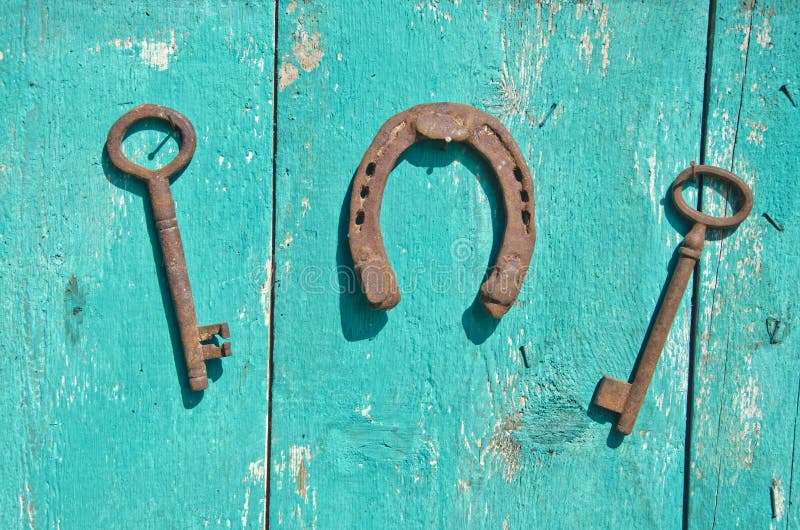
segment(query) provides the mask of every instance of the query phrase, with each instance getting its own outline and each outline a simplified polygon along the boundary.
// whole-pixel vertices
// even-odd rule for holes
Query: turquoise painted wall
[[[0,22],[0,65],[5,107],[0,143],[3,233],[2,304],[7,316],[0,335],[7,346],[0,366],[5,388],[0,394],[0,405],[6,413],[0,443],[4,455],[0,481],[0,528],[200,528],[207,525],[261,527],[265,512],[265,436],[267,413],[268,304],[262,291],[269,290],[271,207],[273,6],[180,3],[96,2],[49,3],[11,2]],[[230,322],[235,357],[210,367],[214,380],[205,395],[192,394],[185,385],[183,362],[154,227],[143,187],[114,171],[103,158],[104,139],[113,121],[135,105],[152,101],[176,108],[191,119],[198,133],[197,156],[172,186],[200,323]],[[143,164],[163,134],[155,131],[135,136],[124,144],[129,156]],[[169,143],[158,155],[168,160]]]
[[[800,358],[796,339],[798,290],[797,169],[800,146],[800,6],[791,0],[686,2],[485,0],[205,2],[13,2],[0,22],[0,81],[6,106],[0,131],[1,301],[6,310],[0,401],[7,418],[0,440],[0,528],[629,528],[799,528],[797,458]],[[516,306],[498,323],[482,312],[474,299],[506,219],[490,167],[464,147],[420,143],[405,154],[391,176],[383,203],[382,230],[404,299],[391,313],[370,312],[351,273],[347,236],[350,179],[377,129],[389,116],[424,101],[458,101],[492,113],[510,129],[529,163],[534,181],[538,238],[530,271]],[[196,156],[172,187],[200,324],[228,321],[234,356],[208,365],[212,383],[202,395],[188,391],[156,233],[145,189],[110,167],[102,152],[108,128],[125,111],[145,101],[170,106],[189,117],[199,134]],[[687,291],[634,432],[624,439],[612,432],[613,417],[589,406],[601,375],[628,377],[685,226],[665,200],[670,181],[693,160],[719,165],[740,174],[755,190],[756,208],[737,232],[709,236],[694,293]],[[145,165],[163,165],[178,149],[173,139],[153,154],[167,134],[153,124],[125,140],[126,154]],[[726,189],[703,188],[704,210],[723,213]]]

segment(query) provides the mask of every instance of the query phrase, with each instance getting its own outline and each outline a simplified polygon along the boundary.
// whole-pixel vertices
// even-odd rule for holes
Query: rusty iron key
[[[593,400],[595,405],[620,414],[616,427],[619,432],[626,435],[631,433],[684,293],[704,246],[707,228],[720,229],[732,229],[739,225],[751,211],[753,204],[753,193],[743,180],[729,172],[715,166],[693,165],[680,173],[671,186],[671,195],[676,208],[682,215],[695,222],[685,237],[678,251],[680,255],[660,306],[631,383],[606,376],[601,379]],[[687,205],[682,195],[683,185],[689,180],[694,180],[697,175],[708,175],[729,183],[741,196],[742,201],[739,210],[733,216],[717,217],[706,215]]]
[[[220,346],[209,342],[216,336],[226,339],[230,337],[227,323],[199,326],[197,320],[180,233],[178,228],[174,203],[170,189],[170,179],[186,166],[193,156],[196,145],[196,134],[189,120],[181,114],[169,108],[151,104],[136,107],[125,114],[113,125],[108,134],[106,147],[109,158],[116,167],[127,174],[143,180],[147,186],[161,246],[171,295],[179,327],[182,347],[191,388],[196,391],[209,387],[205,360],[231,356],[230,342],[225,342]],[[126,133],[133,124],[148,119],[167,121],[180,136],[179,154],[169,163],[160,169],[151,170],[134,163],[125,156],[121,145]]]

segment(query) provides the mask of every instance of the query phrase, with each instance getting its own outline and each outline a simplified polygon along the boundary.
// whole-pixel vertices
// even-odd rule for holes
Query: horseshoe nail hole
[[[515,166],[513,171],[515,179],[519,182],[522,182],[523,178],[522,171],[518,168],[520,167]]]
[[[520,198],[522,202],[526,202],[526,204],[529,200],[529,197],[527,191],[523,190],[520,190]]]
[[[362,225],[364,221],[365,215],[364,211],[363,210],[359,210],[356,215],[356,217],[355,221],[356,225]]]
[[[369,194],[369,187],[367,186],[362,186],[361,190],[360,191],[360,197],[362,198],[366,198]]]
[[[374,173],[376,166],[375,162],[371,162],[367,165],[366,170],[366,175],[371,177]]]
[[[521,213],[522,222],[527,226],[525,227],[529,227],[530,223],[531,217],[530,213],[526,210],[523,210]]]

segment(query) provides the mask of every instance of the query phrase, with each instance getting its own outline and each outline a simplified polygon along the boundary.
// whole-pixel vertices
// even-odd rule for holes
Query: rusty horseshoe
[[[506,216],[506,224],[499,254],[480,290],[480,302],[494,318],[501,318],[516,300],[529,266],[535,243],[534,198],[532,182],[526,161],[508,130],[495,118],[471,106],[454,103],[429,103],[415,106],[390,118],[381,128],[363,158],[353,181],[350,207],[349,244],[356,272],[370,307],[376,310],[388,310],[399,304],[400,296],[395,273],[389,263],[380,227],[380,208],[387,179],[401,154],[416,142],[424,139],[465,142],[482,155],[493,168],[500,183]]]

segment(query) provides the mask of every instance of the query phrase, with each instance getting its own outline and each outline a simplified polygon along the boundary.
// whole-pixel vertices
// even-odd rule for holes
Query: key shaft
[[[697,222],[687,235],[679,248],[679,257],[668,284],[661,304],[648,337],[616,427],[620,433],[630,434],[635,423],[664,347],[687,286],[705,243],[706,226]]]
[[[178,324],[188,377],[192,389],[199,390],[207,388],[207,373],[199,334],[198,325],[183,247],[172,196],[167,178],[155,178],[148,181],[148,190],[159,239],[173,305]]]

